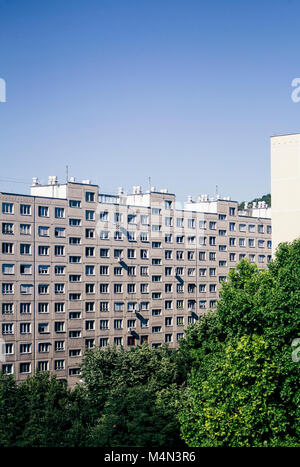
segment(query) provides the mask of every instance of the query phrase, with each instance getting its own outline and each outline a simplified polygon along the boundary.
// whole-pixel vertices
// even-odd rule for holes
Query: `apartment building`
[[[204,195],[180,205],[173,194],[153,188],[144,193],[137,185],[131,194],[125,194],[121,188],[116,196],[99,193],[99,187],[88,180],[78,183],[73,179],[60,185],[55,177],[49,177],[48,184],[42,186],[35,177],[29,195],[1,193],[1,333],[0,338],[4,344],[4,354],[2,358],[2,371],[16,376],[19,382],[36,370],[52,370],[60,378],[67,380],[72,386],[80,375],[80,364],[86,348],[105,347],[112,345],[128,348],[145,342],[154,348],[166,343],[175,348],[188,326],[197,320],[201,314],[216,306],[221,282],[226,279],[229,272],[244,256],[263,269],[271,259],[271,220],[265,205],[262,210],[248,209],[239,213],[237,202],[226,199],[211,199]]]
[[[273,237],[272,241],[273,245],[273,255],[280,242],[290,242],[300,237],[300,206],[299,202],[300,198],[300,134],[298,133],[271,137],[271,189],[272,203]]]

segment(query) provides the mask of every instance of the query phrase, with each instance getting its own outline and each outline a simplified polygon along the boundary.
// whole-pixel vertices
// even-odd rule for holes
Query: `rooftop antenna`
[[[218,192],[218,185],[216,185],[216,198],[217,198],[219,193]]]
[[[68,183],[68,177],[69,179],[68,174],[68,165],[66,165],[66,183]]]
[[[151,192],[151,178],[149,175],[148,180],[149,192]]]

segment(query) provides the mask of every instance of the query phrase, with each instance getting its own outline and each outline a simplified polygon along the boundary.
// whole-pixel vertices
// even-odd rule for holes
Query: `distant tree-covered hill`
[[[270,207],[271,207],[271,193],[261,196],[263,197],[253,199],[253,200],[249,202],[249,203],[251,206],[253,202],[264,201],[265,201],[269,208]],[[238,207],[239,210],[243,210],[245,205],[245,201],[244,201],[240,203]]]

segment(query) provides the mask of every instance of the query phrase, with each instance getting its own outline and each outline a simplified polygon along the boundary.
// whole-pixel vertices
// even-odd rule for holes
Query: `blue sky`
[[[300,77],[300,0],[79,0],[0,0],[0,76],[7,82],[7,103],[0,103],[0,152],[1,158],[0,191],[27,192],[33,175],[46,182],[48,175],[57,175],[62,182],[65,178],[65,166],[69,165],[69,174],[79,180],[90,178],[104,192],[115,192],[120,185],[129,191],[134,184],[147,188],[149,175],[153,186],[175,192],[179,200],[202,193],[214,194],[217,184],[220,194],[238,200],[250,199],[270,191],[270,168],[269,139],[271,135],[300,131],[300,103],[294,103],[291,98],[293,78]]]

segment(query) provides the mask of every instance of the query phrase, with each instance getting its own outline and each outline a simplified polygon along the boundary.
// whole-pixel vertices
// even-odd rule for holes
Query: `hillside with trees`
[[[266,194],[259,198],[256,198],[248,202],[248,206],[250,206],[252,207],[254,202],[265,201],[268,207],[271,207],[271,194]],[[238,208],[239,210],[243,210],[245,206],[245,202],[247,201],[243,201],[238,206]]]

